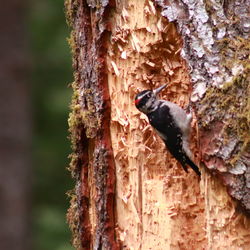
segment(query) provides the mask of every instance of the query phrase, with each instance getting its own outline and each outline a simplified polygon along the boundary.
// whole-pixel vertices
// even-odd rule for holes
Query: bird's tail
[[[185,172],[188,173],[188,171],[187,167],[185,163],[181,163],[181,165]]]
[[[186,164],[187,164],[193,169],[195,173],[199,176],[201,175],[200,171],[196,164],[191,160],[190,161],[189,157],[186,157]]]

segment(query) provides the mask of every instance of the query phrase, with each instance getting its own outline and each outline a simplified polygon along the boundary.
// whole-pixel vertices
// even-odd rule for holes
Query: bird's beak
[[[154,90],[153,91],[154,94],[156,95],[160,93],[167,85],[167,84],[164,85]]]

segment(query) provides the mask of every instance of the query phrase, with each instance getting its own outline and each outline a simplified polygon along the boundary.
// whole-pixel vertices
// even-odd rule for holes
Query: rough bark
[[[31,180],[30,182],[31,173],[31,138],[30,95],[28,83],[28,67],[29,53],[27,45],[27,32],[25,25],[26,14],[24,10],[27,5],[27,1],[21,1],[14,0],[6,2],[1,2],[0,17],[1,40],[0,53],[1,57],[0,64],[0,119],[1,123],[0,138],[0,173],[1,177],[0,186],[0,198],[1,208],[0,219],[1,223],[0,234],[0,249],[26,250],[31,248],[30,226],[31,228],[30,217],[31,212],[30,208]]]
[[[117,249],[117,244],[115,238],[114,202],[115,186],[115,172],[112,148],[110,137],[110,104],[107,83],[107,76],[105,72],[105,63],[107,32],[103,20],[108,19],[105,11],[107,8],[108,3],[101,5],[97,8],[91,2],[79,1],[66,2],[66,8],[68,9],[69,21],[72,25],[73,30],[71,44],[74,54],[73,65],[75,73],[75,81],[72,85],[74,89],[74,95],[72,105],[72,111],[69,121],[71,135],[73,147],[71,166],[72,173],[76,178],[76,199],[72,198],[72,206],[69,212],[69,216],[72,229],[75,233],[75,240],[74,244],[79,248],[80,246],[85,249]]]
[[[150,1],[146,0],[134,1],[87,1],[66,1],[66,7],[69,22],[73,29],[70,41],[73,52],[73,64],[75,73],[74,94],[69,122],[73,149],[71,170],[76,180],[76,189],[68,215],[69,221],[73,231],[76,247],[86,249],[221,249],[229,247],[247,249],[250,242],[249,233],[249,219],[236,209],[238,204],[249,213],[248,167],[249,163],[249,88],[249,66],[246,61],[249,54],[249,46],[247,42],[248,23],[245,9],[238,8],[239,1],[225,2],[221,8],[220,3],[196,1]],[[186,174],[179,165],[164,148],[163,144],[149,125],[145,116],[139,113],[134,106],[134,96],[139,90],[156,87],[167,82],[169,85],[162,97],[185,107],[189,104],[189,99],[193,85],[191,98],[196,118],[193,123],[192,146],[196,162],[201,162],[202,177],[201,181],[192,173]],[[228,194],[238,201],[237,205]]]

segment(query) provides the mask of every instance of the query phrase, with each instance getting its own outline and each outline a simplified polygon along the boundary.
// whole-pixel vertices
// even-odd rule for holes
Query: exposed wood
[[[178,35],[173,24],[168,23],[166,19],[161,17],[160,11],[154,7],[153,3],[149,1],[139,1],[135,3],[131,1],[126,4],[116,5],[116,11],[113,15],[110,43],[107,62],[109,71],[108,79],[111,102],[111,134],[116,166],[116,183],[117,229],[118,237],[122,242],[123,249],[162,249],[163,245],[166,249],[195,247],[200,248],[206,244],[205,231],[204,199],[200,192],[199,179],[191,172],[188,176],[166,150],[163,144],[149,125],[145,116],[138,112],[134,105],[134,96],[140,90],[157,86],[166,83],[170,84],[163,97],[184,106],[187,104],[189,96],[189,80],[188,71],[184,60],[180,57],[181,39]],[[121,57],[126,53],[126,58]],[[122,14],[126,12],[126,18]]]

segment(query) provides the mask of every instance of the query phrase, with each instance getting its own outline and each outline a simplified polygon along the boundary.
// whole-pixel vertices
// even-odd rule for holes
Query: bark
[[[71,44],[74,53],[73,64],[75,72],[74,94],[72,105],[72,112],[69,120],[73,149],[72,159],[70,168],[77,181],[76,186],[76,201],[73,196],[72,204],[69,214],[71,227],[75,235],[75,240],[74,244],[78,248],[91,249],[116,249],[114,212],[115,176],[114,160],[110,138],[110,104],[107,83],[107,76],[105,72],[105,63],[107,31],[103,26],[103,20],[107,19],[105,11],[108,4],[101,5],[93,13],[91,2],[79,1],[65,3],[68,9],[69,19],[72,24],[73,30]]]
[[[0,117],[1,122],[0,139],[0,173],[1,177],[0,188],[1,191],[0,196],[1,210],[0,219],[1,223],[0,236],[0,249],[26,250],[30,248],[30,225],[31,227],[30,218],[31,211],[30,206],[31,178],[31,137],[30,96],[28,82],[28,67],[29,53],[27,45],[27,33],[25,27],[26,14],[24,10],[27,5],[27,1],[16,1],[1,2],[0,15],[1,43],[0,50],[1,57],[0,64]]]
[[[250,226],[249,219],[245,214],[249,213],[249,114],[249,66],[247,60],[249,56],[249,43],[248,2],[233,1],[221,3],[212,1],[147,1],[79,1],[66,1],[66,9],[69,23],[72,27],[70,42],[73,54],[73,62],[75,81],[72,85],[74,90],[71,113],[69,121],[73,152],[70,169],[76,180],[76,188],[73,194],[68,215],[69,223],[72,229],[74,245],[80,249],[221,249],[229,247],[247,249],[250,242],[249,231]],[[162,97],[185,107],[192,104],[194,111],[193,131],[191,147],[203,173],[200,181],[193,173],[185,173],[180,166],[165,149],[163,144],[149,125],[145,116],[139,113],[134,106],[134,96],[139,90],[157,87],[167,82],[169,84]]]

